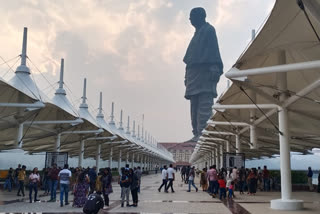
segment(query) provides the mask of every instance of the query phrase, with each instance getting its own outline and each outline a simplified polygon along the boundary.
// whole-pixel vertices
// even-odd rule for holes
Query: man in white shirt
[[[162,188],[164,185],[164,189],[166,193],[167,181],[167,167],[165,164],[164,167],[162,171],[162,183],[160,187],[159,186],[158,190],[160,193]]]
[[[68,168],[68,164],[65,164],[64,169],[59,172],[58,177],[60,181],[60,206],[63,207],[63,196],[65,193],[65,205],[68,205],[68,197],[69,187],[71,176],[71,172]]]
[[[173,193],[175,192],[173,188],[173,182],[175,179],[175,175],[173,167],[172,169],[172,164],[170,164],[169,168],[167,170],[167,178],[169,182],[169,183],[166,188],[166,192],[168,193],[169,186],[170,187],[171,187],[172,194]]]

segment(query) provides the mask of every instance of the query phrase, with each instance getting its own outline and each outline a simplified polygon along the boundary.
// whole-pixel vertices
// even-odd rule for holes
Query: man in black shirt
[[[89,195],[88,199],[84,206],[83,211],[86,214],[97,214],[101,208],[102,209],[104,206],[104,202],[102,198],[99,194],[95,193]]]

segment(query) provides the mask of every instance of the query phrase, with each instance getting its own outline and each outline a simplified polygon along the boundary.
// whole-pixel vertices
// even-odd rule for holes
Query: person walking
[[[77,179],[74,189],[74,196],[73,207],[77,207],[79,208],[84,206],[87,200],[87,196],[89,188],[88,179],[87,181],[85,172],[81,172],[83,173],[80,173]],[[67,203],[67,198],[66,201]]]
[[[249,194],[251,195],[255,195],[257,187],[257,171],[254,167],[253,170],[252,168],[248,176],[247,181],[249,188]]]
[[[232,181],[233,181],[232,175],[232,171],[234,170],[230,169],[227,173],[226,178],[226,187],[228,190],[230,186]]]
[[[25,194],[24,193],[24,184],[26,176],[26,167],[27,166],[23,165],[21,170],[19,170],[18,179],[19,184],[19,188],[17,194],[17,196],[21,196],[20,193],[21,192],[24,198]]]
[[[228,198],[230,198],[234,197],[234,188],[235,184],[234,181],[231,181],[231,183],[228,188]]]
[[[207,168],[203,168],[202,172],[200,174],[200,186],[201,186],[203,191],[207,191],[208,189],[207,173]]]
[[[183,166],[180,173],[181,173],[182,182],[185,182],[186,176],[185,177],[186,172],[186,168],[187,167]]]
[[[18,164],[18,166],[15,170],[14,175],[14,183],[16,187],[19,187],[19,182],[18,177],[19,173],[21,170],[21,164]]]
[[[168,193],[169,186],[170,188],[171,186],[171,192],[173,193],[175,192],[173,188],[173,182],[175,179],[175,175],[173,167],[172,169],[172,164],[170,164],[168,169],[167,170],[167,179],[169,182],[169,183],[166,188],[166,192]]]
[[[7,175],[4,186],[4,190],[8,189],[8,192],[11,192],[13,183],[13,168],[10,168]]]
[[[129,175],[129,171],[124,168],[122,168],[121,177],[119,183],[120,183],[121,191],[121,207],[125,206],[124,205],[125,197],[126,199],[126,206],[129,207],[130,207],[129,200],[130,184]]]
[[[102,192],[102,185],[103,187],[102,181],[103,173],[103,169],[99,169],[99,171],[96,182],[95,189],[96,193],[100,194],[101,196]]]
[[[198,192],[198,188],[196,187],[194,183],[195,175],[195,167],[193,166],[190,170],[188,178],[189,183],[188,187],[189,187],[187,192],[191,192],[191,184],[196,190],[196,192]]]
[[[190,167],[189,165],[186,169],[185,176],[185,184],[188,184],[189,179]]]
[[[103,172],[102,177],[102,187],[103,197],[104,195],[105,206],[109,206],[109,193],[110,195],[113,191],[112,186],[112,175],[111,170],[110,168],[106,168]]]
[[[214,198],[215,197],[218,191],[219,186],[218,181],[218,177],[216,167],[216,165],[212,165],[214,166],[211,166],[209,171],[207,173],[207,178],[209,181],[209,190],[210,196],[211,194]]]
[[[312,182],[313,172],[311,168],[312,167],[308,167],[308,171],[307,175],[308,179],[309,190],[312,191],[314,190]]]
[[[40,176],[38,170],[38,169],[39,168],[35,167],[29,177],[29,199],[31,204],[32,202],[32,193],[34,189],[34,202],[39,201],[37,198],[38,189],[38,185],[40,181]]]
[[[58,176],[60,171],[57,167],[57,164],[54,163],[48,173],[49,181],[49,187],[51,195],[50,196],[50,200],[47,202],[55,202],[56,200],[56,194],[58,182]]]
[[[219,198],[221,201],[223,196],[225,200],[226,196],[226,183],[223,177],[221,176],[219,176],[219,178],[217,182],[218,182],[219,186]]]
[[[90,179],[90,194],[92,194],[94,192],[96,180],[97,178],[96,166],[94,166],[89,170],[88,175]]]
[[[133,170],[131,167],[129,171],[130,177],[130,186],[133,203],[132,206],[135,207],[139,206],[138,205],[138,191],[139,183],[139,179],[137,175]]]
[[[50,168],[46,167],[48,168],[44,168],[43,173],[43,180],[42,182],[44,186],[43,185],[44,189],[44,193],[45,195],[49,195],[50,190],[49,183],[50,178],[48,174],[49,174],[49,172]]]
[[[165,164],[162,170],[162,183],[158,189],[158,190],[160,193],[162,188],[164,185],[164,190],[167,191],[166,189],[167,185],[167,167]]]
[[[242,166],[239,172],[239,190],[240,194],[244,194],[244,190],[246,179],[246,171],[243,166]]]
[[[64,169],[60,171],[58,175],[58,179],[60,180],[60,206],[63,207],[63,199],[65,194],[65,205],[67,205],[69,204],[68,199],[69,187],[70,181],[72,174],[70,170],[68,169],[70,165],[66,164],[64,165]]]
[[[269,172],[266,165],[265,167],[264,165],[263,173],[262,171],[263,183],[263,190],[266,191],[270,191],[270,177]]]
[[[139,182],[138,193],[140,193],[141,180],[142,174],[141,168],[139,165],[135,171],[136,175],[138,176]]]

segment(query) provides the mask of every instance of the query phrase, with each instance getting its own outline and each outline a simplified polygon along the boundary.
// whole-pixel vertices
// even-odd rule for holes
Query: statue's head
[[[190,13],[190,18],[189,18],[191,23],[195,28],[199,28],[200,27],[205,23],[206,13],[205,9],[201,7],[196,7],[198,8],[193,8]]]

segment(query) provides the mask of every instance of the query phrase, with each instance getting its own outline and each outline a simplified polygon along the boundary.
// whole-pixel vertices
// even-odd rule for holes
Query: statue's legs
[[[212,110],[214,95],[211,93],[202,93],[198,95],[198,101],[197,120],[197,130],[198,136],[200,136],[203,129],[207,126],[207,122],[210,118],[212,114]]]
[[[213,100],[214,97],[212,93],[201,93],[191,97],[190,101],[191,107],[191,114],[192,126],[194,137],[198,137],[201,136],[201,131],[206,127],[206,123],[212,114],[212,110]]]
[[[192,130],[194,137],[198,136],[198,104],[199,100],[198,95],[193,95],[195,96],[191,96],[190,101],[191,107],[190,105],[191,113],[191,118]]]

